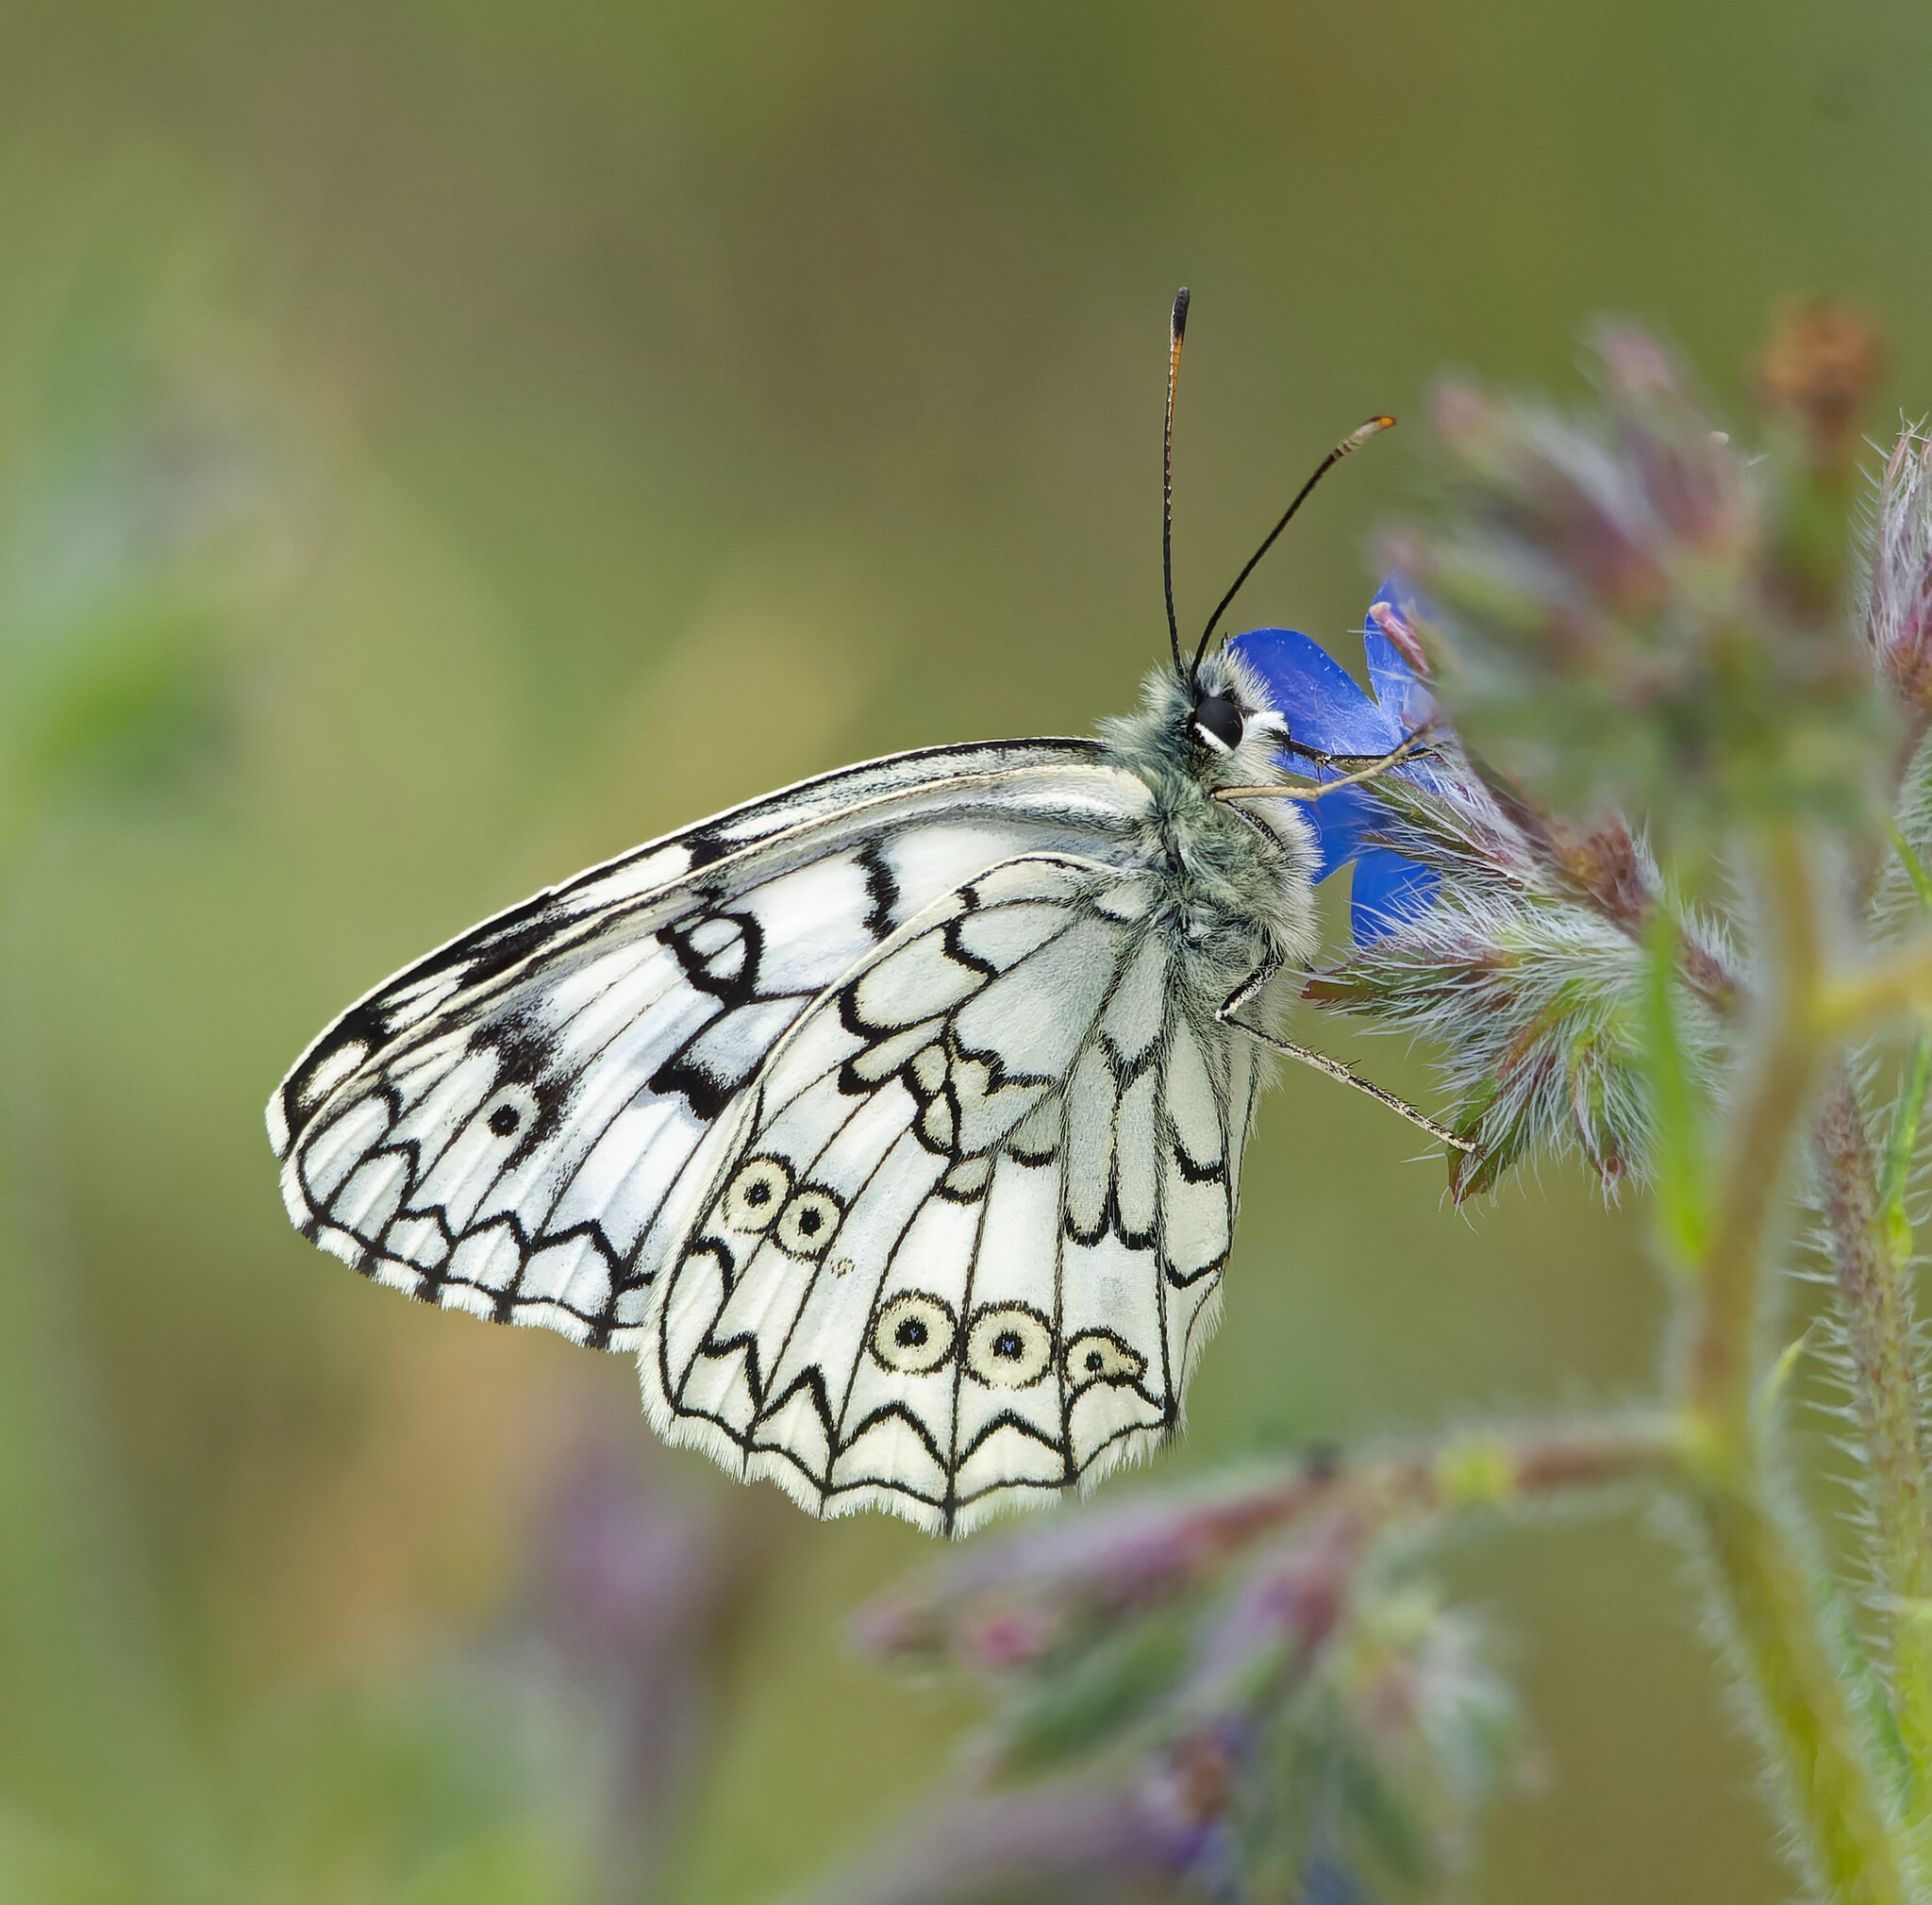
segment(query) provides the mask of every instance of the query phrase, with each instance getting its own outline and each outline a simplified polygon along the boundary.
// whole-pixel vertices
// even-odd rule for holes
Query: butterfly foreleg
[[[1212,797],[1225,803],[1246,798],[1274,798],[1311,803],[1338,790],[1374,780],[1426,749],[1430,728],[1425,726],[1415,730],[1396,748],[1379,757],[1333,756],[1291,743],[1285,744],[1289,750],[1324,766],[1362,763],[1342,777],[1309,787],[1268,786],[1240,786],[1216,788]]]
[[[1355,1074],[1345,1064],[1317,1050],[1292,1043],[1235,1016],[1241,1006],[1258,995],[1281,970],[1282,961],[1276,957],[1261,966],[1237,988],[1217,1011],[1219,1020],[1273,1049],[1366,1094],[1448,1146],[1466,1154],[1474,1152],[1475,1146],[1398,1097]]]

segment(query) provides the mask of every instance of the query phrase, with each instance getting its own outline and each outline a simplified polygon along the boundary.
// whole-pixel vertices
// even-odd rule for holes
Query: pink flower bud
[[[1870,570],[1863,605],[1863,623],[1881,674],[1907,707],[1923,715],[1932,711],[1932,439],[1914,426],[1901,434],[1879,479]]]
[[[1427,680],[1431,674],[1429,660],[1421,639],[1397,606],[1389,600],[1377,599],[1369,609],[1369,615],[1376,627],[1421,678]]]

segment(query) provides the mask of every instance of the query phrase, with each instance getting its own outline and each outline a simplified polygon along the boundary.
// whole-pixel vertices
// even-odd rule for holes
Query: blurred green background
[[[397,964],[534,886],[729,802],[866,754],[959,738],[1079,731],[1129,703],[1160,645],[1158,457],[1166,303],[1183,280],[1196,297],[1177,429],[1177,588],[1194,622],[1326,444],[1374,409],[1408,412],[1441,367],[1562,388],[1593,315],[1631,312],[1674,333],[1733,404],[1776,298],[1848,293],[1891,333],[1890,397],[1917,410],[1931,398],[1932,17],[1913,2],[1627,4],[778,5],[120,3],[0,10],[0,839],[6,857],[0,1102],[11,1184],[0,1227],[0,1900],[761,1900],[806,1882],[911,1813],[955,1764],[966,1699],[888,1683],[844,1652],[848,1611],[931,1549],[877,1519],[824,1526],[649,1444],[626,1362],[408,1305],[309,1250],[283,1220],[259,1109],[285,1065],[330,1014]],[[1607,1212],[1570,1170],[1457,1215],[1407,1128],[1314,1078],[1291,1078],[1263,1113],[1226,1309],[1167,1477],[1236,1454],[1641,1388],[1659,1312],[1638,1208]],[[1472,1889],[1485,1900],[1764,1899],[1787,1889],[1673,1550],[1638,1519],[1552,1523],[1449,1557],[1448,1577],[1506,1634],[1537,1735],[1536,1776],[1500,1810]],[[1370,532],[1417,493],[1414,430],[1350,462],[1253,584],[1235,626],[1285,620],[1350,651],[1372,578]],[[1338,1025],[1316,1035],[1424,1095],[1422,1064]]]

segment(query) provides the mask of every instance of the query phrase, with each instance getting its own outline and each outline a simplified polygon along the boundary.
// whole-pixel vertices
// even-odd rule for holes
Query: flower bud
[[[1932,710],[1932,441],[1918,426],[1902,432],[1878,480],[1875,511],[1871,532],[1870,567],[1861,606],[1863,626],[1881,677],[1906,707],[1921,719]]]
[[[1872,395],[1883,366],[1884,349],[1876,329],[1858,313],[1823,299],[1794,303],[1781,311],[1757,373],[1758,391],[1770,408],[1790,414],[1803,427],[1813,467],[1828,471],[1848,469],[1859,452],[1858,420]]]
[[[1597,338],[1597,403],[1572,412],[1454,386],[1436,400],[1445,502],[1434,529],[1410,530],[1397,546],[1430,607],[1412,626],[1433,665],[1432,687],[1467,743],[1549,812],[1586,821],[1607,809],[1630,812],[1671,847],[1746,813],[1804,808],[1843,820],[1862,812],[1863,784],[1885,751],[1869,675],[1840,617],[1846,534],[1840,464],[1876,361],[1872,333],[1844,313],[1808,309],[1778,334],[1763,376],[1774,420],[1766,456],[1748,456],[1710,421],[1669,351],[1635,327],[1611,327]]]

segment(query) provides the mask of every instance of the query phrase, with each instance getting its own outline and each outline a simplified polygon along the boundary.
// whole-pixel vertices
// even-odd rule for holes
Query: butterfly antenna
[[[1395,425],[1394,417],[1381,413],[1369,419],[1332,448],[1293,498],[1289,507],[1240,573],[1209,618],[1193,657],[1192,670],[1197,671],[1221,619],[1251,575],[1323,477],[1334,465],[1380,432]],[[1170,621],[1173,614],[1170,595]]]
[[[1174,397],[1190,300],[1190,291],[1184,286],[1177,292],[1172,310],[1170,359],[1167,386],[1163,461],[1163,577],[1166,610],[1174,662],[1177,676],[1184,675],[1174,596],[1172,559],[1172,443]]]

